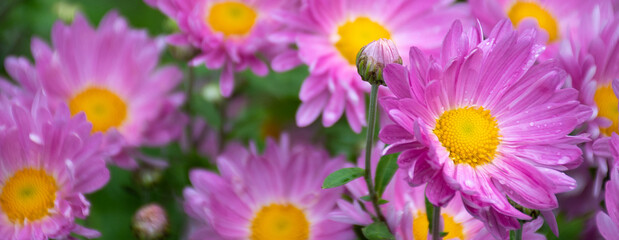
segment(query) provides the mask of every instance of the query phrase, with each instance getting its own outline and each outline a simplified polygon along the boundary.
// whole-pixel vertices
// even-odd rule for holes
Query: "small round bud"
[[[133,175],[136,182],[142,186],[147,187],[152,187],[159,183],[162,180],[163,176],[163,169],[157,168],[156,167],[144,166],[145,167],[141,167],[135,171],[134,170],[134,175]]]
[[[208,102],[216,103],[220,102],[224,99],[221,93],[219,83],[215,81],[214,82],[208,83],[202,87],[201,92],[202,98]]]
[[[188,46],[168,46],[169,51],[170,53],[175,59],[183,61],[188,61],[195,57],[198,53],[198,52],[199,51],[192,47]]]
[[[137,238],[141,240],[155,240],[164,239],[168,231],[168,220],[167,215],[165,211],[162,207],[157,204],[150,204],[140,208],[136,213],[133,218],[132,229]]]
[[[402,64],[402,60],[393,41],[382,38],[372,42],[360,49],[357,55],[356,62],[357,70],[362,79],[372,84],[378,84],[385,85],[382,74],[384,67],[389,64],[393,63]]]

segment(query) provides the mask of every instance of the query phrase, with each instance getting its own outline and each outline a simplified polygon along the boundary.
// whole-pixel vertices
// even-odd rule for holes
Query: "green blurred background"
[[[110,167],[112,177],[109,183],[101,190],[87,197],[92,204],[90,216],[81,224],[102,231],[102,239],[116,240],[123,239],[135,239],[130,228],[131,218],[139,207],[149,203],[159,203],[166,209],[170,222],[170,233],[166,239],[186,239],[189,221],[182,209],[182,190],[189,185],[188,171],[195,167],[214,169],[211,159],[192,150],[183,150],[177,142],[165,147],[154,149],[143,149],[144,154],[165,159],[170,167],[154,174],[162,174],[161,180],[147,183],[141,180],[154,172],[131,172],[115,167]],[[259,146],[263,146],[265,136],[277,136],[280,132],[294,131],[294,115],[299,104],[298,93],[302,82],[308,73],[306,67],[300,67],[289,72],[278,74],[272,73],[265,77],[257,77],[248,72],[237,74],[237,89],[232,97],[244,103],[234,119],[227,119],[222,113],[227,104],[219,98],[205,97],[206,87],[217,89],[219,71],[210,71],[201,66],[194,69],[197,82],[192,90],[193,94],[188,112],[197,118],[202,118],[215,129],[219,129],[226,124],[226,129],[221,135],[223,142],[238,141],[245,143],[255,141]],[[10,56],[25,56],[31,59],[30,46],[31,37],[37,36],[49,42],[51,26],[57,21],[71,22],[76,12],[82,12],[95,27],[103,16],[114,9],[127,19],[132,27],[147,30],[151,36],[167,34],[175,30],[174,24],[158,11],[149,7],[140,0],[3,0],[0,3],[0,60]],[[363,145],[365,133],[356,134],[350,130],[345,120],[341,120],[334,126],[327,129],[320,126],[320,121],[310,126],[308,138],[315,143],[323,144],[333,154],[345,154],[350,161],[355,160]],[[566,221],[562,216],[558,218],[561,228],[561,239],[577,239],[583,225],[583,220]],[[189,69],[182,61],[174,59],[168,50],[163,53],[162,62],[166,64],[175,64],[188,73]],[[0,77],[9,78],[3,65],[0,68]],[[550,239],[556,239],[545,225],[543,230]]]

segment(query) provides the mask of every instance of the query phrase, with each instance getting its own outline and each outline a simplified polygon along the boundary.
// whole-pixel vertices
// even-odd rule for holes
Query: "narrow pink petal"
[[[308,101],[302,103],[297,111],[296,116],[296,121],[298,126],[303,127],[307,126],[317,119],[320,114],[323,110],[329,98],[329,93],[324,93]]]

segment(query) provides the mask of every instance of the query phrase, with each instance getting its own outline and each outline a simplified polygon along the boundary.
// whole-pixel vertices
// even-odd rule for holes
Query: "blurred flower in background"
[[[191,234],[190,239],[202,239],[208,233],[215,238],[224,239],[291,239],[354,239],[354,234],[350,225],[334,222],[327,219],[327,214],[334,210],[336,201],[342,194],[342,188],[326,190],[321,189],[322,180],[334,169],[338,169],[346,165],[342,158],[333,159],[324,151],[309,145],[293,143],[284,135],[278,143],[268,139],[264,153],[260,155],[252,144],[250,152],[238,144],[231,143],[217,161],[220,174],[198,169],[191,171],[190,176],[193,187],[185,190],[185,209],[190,216],[201,221],[203,226]]]
[[[145,31],[133,30],[128,27],[126,21],[115,13],[111,12],[105,16],[97,30],[93,29],[82,16],[78,15],[72,25],[67,26],[57,21],[52,31],[52,49],[42,39],[34,38],[31,47],[35,63],[33,67],[25,58],[8,57],[5,62],[8,73],[21,85],[26,95],[32,95],[42,88],[49,98],[50,107],[54,110],[63,103],[67,104],[72,115],[84,112],[88,121],[93,125],[92,133],[101,132],[104,136],[104,146],[114,163],[125,168],[136,168],[137,164],[132,155],[132,148],[143,146],[160,146],[169,142],[180,136],[185,116],[178,109],[185,99],[182,93],[173,91],[183,75],[176,67],[169,66],[156,69],[162,47],[161,43],[148,37]]]
[[[286,24],[286,29],[271,38],[296,44],[299,50],[284,51],[273,60],[274,71],[284,71],[302,63],[309,65],[310,76],[305,79],[299,94],[302,103],[297,112],[296,119],[298,125],[302,127],[312,124],[322,112],[322,124],[326,127],[332,126],[345,113],[350,127],[358,133],[365,124],[365,93],[370,91],[369,85],[361,80],[355,66],[356,55],[361,48],[371,42],[380,38],[391,39],[398,48],[404,62],[408,63],[408,51],[411,46],[416,46],[425,51],[436,51],[440,46],[440,42],[453,20],[468,17],[468,6],[463,4],[454,4],[450,1],[410,1],[406,0],[384,1],[315,0],[309,2],[297,12],[284,12],[278,15],[278,20]]]
[[[210,69],[221,69],[220,82],[220,88],[224,97],[230,96],[234,88],[234,73],[242,71],[248,68],[257,75],[265,76],[269,70],[266,63],[279,51],[283,50],[287,46],[268,41],[267,37],[280,28],[280,24],[273,20],[273,13],[277,11],[290,8],[295,5],[296,1],[280,0],[239,1],[203,0],[184,0],[180,1],[172,0],[145,0],[146,3],[159,9],[164,13],[175,20],[181,32],[170,36],[167,40],[173,45],[190,45],[202,51],[189,62],[193,66],[204,64]]]
[[[17,103],[2,103],[0,109],[3,114],[0,132],[0,205],[2,210],[0,214],[0,239],[19,239],[40,240],[52,238],[62,239],[69,237],[72,233],[89,238],[100,237],[100,232],[76,224],[76,218],[85,219],[89,214],[90,204],[84,194],[91,193],[103,187],[108,181],[110,176],[104,160],[105,153],[99,150],[103,139],[101,133],[91,134],[92,125],[86,121],[85,115],[81,113],[71,117],[68,107],[62,103],[53,114],[48,107],[46,97],[40,90],[34,98],[31,106],[24,106]]]
[[[491,29],[502,19],[509,18],[513,25],[520,30],[535,28],[540,30],[537,38],[542,39],[546,44],[546,50],[541,54],[540,59],[544,60],[555,57],[559,50],[559,43],[565,39],[569,39],[570,35],[577,29],[581,20],[589,16],[591,9],[595,4],[606,0],[590,0],[586,1],[576,0],[470,0],[471,9],[473,16],[479,19],[484,29]]]

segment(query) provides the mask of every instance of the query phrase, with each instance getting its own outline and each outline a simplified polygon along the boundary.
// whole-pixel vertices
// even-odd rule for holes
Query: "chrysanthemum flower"
[[[605,198],[607,214],[603,212],[599,212],[596,217],[597,226],[599,231],[605,239],[616,239],[619,234],[619,135],[613,133],[608,142],[614,161],[614,165],[611,170],[610,179],[605,186]]]
[[[190,62],[191,66],[203,64],[210,69],[222,69],[220,80],[220,88],[223,96],[227,97],[231,95],[234,87],[234,73],[248,68],[257,75],[264,76],[268,73],[268,66],[259,56],[269,57],[274,55],[274,53],[284,49],[287,45],[270,42],[267,37],[280,28],[281,24],[272,19],[273,12],[289,8],[297,1],[281,0],[262,0],[258,1],[244,0],[144,0],[150,5],[157,8],[176,21],[181,32],[170,36],[167,40],[173,45],[190,45],[202,51]]]
[[[619,49],[619,17],[615,17],[610,2],[594,6],[588,18],[584,18],[578,32],[568,41],[563,44],[560,55],[560,59],[563,66],[570,75],[572,86],[580,91],[579,97],[581,102],[592,107],[597,110],[597,118],[587,121],[587,131],[593,139],[610,136],[612,132],[619,132],[619,112],[617,111],[618,101],[611,87],[612,80],[619,78],[619,54],[615,54]],[[590,160],[591,151],[587,151]]]
[[[89,214],[90,204],[83,195],[103,187],[109,178],[109,173],[105,165],[104,154],[99,150],[102,139],[101,133],[91,134],[92,125],[87,122],[84,113],[72,117],[66,105],[60,106],[53,115],[47,107],[43,94],[38,94],[31,108],[16,103],[0,106],[3,117],[0,130],[0,208],[0,239],[21,240],[64,239],[72,233],[90,238],[99,237],[100,233],[76,224],[75,218],[85,219]]]
[[[272,140],[268,140],[264,154],[259,155],[253,145],[250,153],[239,145],[231,144],[223,154],[218,158],[217,165],[220,171],[220,175],[203,170],[194,170],[189,174],[193,187],[185,189],[185,210],[192,217],[203,223],[202,227],[195,231],[189,239],[204,239],[203,233],[217,233],[216,239],[250,239],[254,240],[273,239],[354,239],[354,234],[350,225],[334,222],[327,219],[327,214],[333,210],[342,193],[343,188],[322,190],[321,183],[329,173],[346,165],[344,158],[331,159],[325,151],[308,145],[290,145],[287,137],[283,136],[279,145]]]
[[[567,38],[578,25],[580,21],[590,13],[590,8],[600,0],[583,1],[579,0],[492,0],[471,0],[470,3],[472,12],[475,17],[479,19],[485,29],[491,29],[504,18],[508,18],[512,21],[513,25],[520,29],[537,28],[541,30],[538,37],[545,40],[547,44],[547,50],[543,53],[542,58],[548,58],[553,57],[557,54],[559,47],[559,43],[562,39]]]
[[[582,161],[581,150],[575,145],[589,139],[582,136],[567,136],[573,129],[591,116],[592,110],[578,102],[576,90],[570,88],[562,89],[567,75],[552,60],[533,65],[544,47],[536,41],[536,31],[532,29],[521,33],[514,31],[511,22],[504,20],[497,25],[486,40],[482,41],[481,30],[473,28],[469,33],[463,31],[460,23],[456,21],[443,42],[442,54],[438,60],[425,58],[415,46],[411,50],[411,71],[400,65],[391,64],[385,69],[384,76],[386,83],[395,96],[382,98],[380,102],[395,124],[382,128],[380,138],[389,145],[385,153],[402,152],[398,159],[400,167],[408,171],[408,182],[413,185],[427,184],[426,195],[433,204],[443,206],[454,196],[455,192],[460,192],[465,205],[475,217],[484,219],[492,234],[503,238],[509,229],[519,228],[518,219],[527,220],[531,218],[519,211],[509,203],[508,198],[526,208],[547,211],[557,207],[555,193],[564,192],[574,188],[576,182],[560,171],[576,167]]]
[[[577,131],[588,133],[593,140],[610,136],[612,132],[618,132],[619,120],[618,101],[611,87],[612,80],[619,78],[619,56],[616,52],[619,47],[619,18],[615,17],[610,2],[605,1],[595,5],[587,15],[582,19],[576,32],[560,44],[559,59],[563,67],[571,78],[571,86],[579,91],[579,100],[584,104],[590,106],[596,110],[597,115],[587,120]],[[560,196],[560,206],[570,215],[579,215],[598,210],[600,203],[603,199],[603,181],[608,173],[608,164],[609,156],[594,155],[593,142],[583,144],[583,154],[586,162],[577,169],[567,173],[578,180],[578,188]],[[591,169],[595,169],[595,174],[591,176]]]
[[[280,20],[288,25],[288,29],[272,37],[278,40],[295,42],[299,50],[287,50],[273,60],[273,68],[277,71],[287,70],[301,63],[309,65],[310,75],[303,83],[299,96],[302,102],[297,112],[296,121],[299,126],[307,126],[316,120],[322,112],[322,124],[328,127],[334,124],[345,113],[351,128],[358,133],[365,122],[365,93],[370,91],[369,85],[362,81],[356,70],[355,63],[357,53],[362,47],[375,40],[382,38],[391,39],[399,49],[403,59],[408,59],[408,49],[413,45],[419,46],[422,50],[436,50],[440,45],[440,41],[448,29],[452,21],[458,18],[467,18],[468,5],[460,4],[452,5],[452,1],[420,1],[398,0],[394,1],[320,0],[307,1],[307,6],[298,13],[290,12],[279,16]]]
[[[77,15],[72,25],[66,26],[57,21],[52,30],[52,48],[36,37],[32,41],[32,52],[36,66],[32,66],[23,58],[7,58],[6,63],[8,72],[23,86],[23,90],[32,94],[42,87],[49,98],[50,106],[54,109],[62,103],[67,104],[72,115],[84,112],[88,121],[93,125],[92,133],[102,132],[104,136],[104,144],[115,163],[123,167],[130,168],[137,166],[130,153],[131,148],[144,145],[156,146],[165,144],[179,136],[182,131],[183,116],[178,109],[184,99],[183,94],[179,92],[172,92],[182,76],[181,72],[175,67],[170,66],[156,69],[162,47],[160,43],[148,37],[146,31],[130,29],[125,20],[112,11],[103,18],[98,29],[93,29],[81,15]]]

